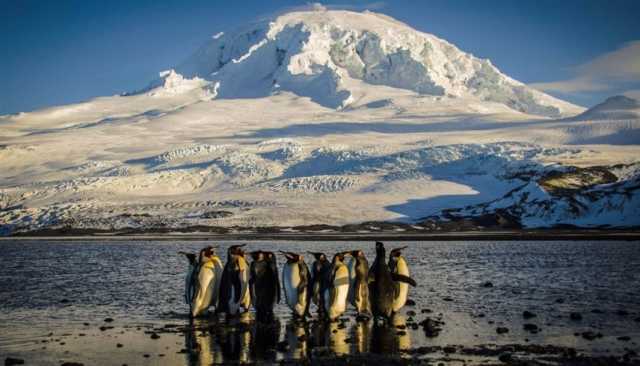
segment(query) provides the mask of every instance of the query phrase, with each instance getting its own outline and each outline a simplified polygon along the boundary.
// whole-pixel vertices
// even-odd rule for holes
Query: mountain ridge
[[[337,109],[345,108],[367,91],[361,91],[364,85],[382,85],[412,91],[420,95],[439,97],[474,97],[480,100],[501,103],[519,112],[550,117],[562,117],[580,112],[581,108],[547,95],[503,74],[488,60],[477,58],[460,50],[452,44],[431,34],[420,32],[388,16],[367,11],[361,13],[341,10],[317,10],[287,13],[274,18],[253,23],[230,32],[221,32],[217,34],[184,62],[174,68],[174,72],[188,79],[195,78],[210,81],[209,89],[213,98],[248,98],[269,96],[281,90],[308,97],[326,107]],[[151,84],[150,89],[163,84],[162,79]]]

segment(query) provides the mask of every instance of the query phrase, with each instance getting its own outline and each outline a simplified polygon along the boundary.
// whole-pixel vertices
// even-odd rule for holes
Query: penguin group
[[[322,252],[308,252],[314,257],[310,270],[304,259],[304,254],[280,251],[285,260],[281,275],[284,300],[296,319],[304,319],[311,317],[310,308],[313,303],[319,318],[334,321],[345,313],[349,304],[355,308],[358,319],[389,319],[406,304],[410,284],[416,287],[416,283],[410,276],[409,267],[401,251],[407,247],[392,249],[387,261],[384,243],[375,242],[376,255],[371,267],[361,249],[335,253],[331,260]],[[189,260],[185,281],[185,301],[189,307],[191,318],[203,316],[211,307],[217,313],[224,313],[228,316],[236,316],[248,312],[252,306],[259,322],[270,322],[274,316],[274,306],[281,301],[281,288],[276,257],[276,253],[262,250],[246,253],[244,244],[227,247],[227,260],[224,265],[211,246],[203,248],[198,254],[179,252]],[[251,257],[251,263],[247,263],[247,257]]]

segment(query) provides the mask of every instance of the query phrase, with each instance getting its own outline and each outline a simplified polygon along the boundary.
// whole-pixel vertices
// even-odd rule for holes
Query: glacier
[[[639,174],[640,170],[640,108],[637,100],[615,96],[588,110],[544,94],[501,73],[489,60],[480,59],[433,35],[422,33],[381,13],[319,10],[288,13],[216,34],[195,53],[136,92],[0,117],[0,235],[54,231],[69,232],[215,231],[220,232],[248,231],[276,227],[288,232],[311,227],[348,227],[365,231],[381,222],[396,224],[395,230],[431,230],[499,228],[637,228],[640,224]]]

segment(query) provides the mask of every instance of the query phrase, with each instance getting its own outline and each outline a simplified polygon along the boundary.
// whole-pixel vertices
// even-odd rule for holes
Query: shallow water
[[[182,300],[186,259],[176,253],[180,250],[195,252],[210,242],[126,241],[20,241],[0,241],[0,355],[19,355],[46,364],[69,358],[97,361],[106,359],[132,363],[155,363],[161,353],[163,362],[195,364],[235,360],[254,361],[305,358],[313,347],[327,347],[339,354],[373,351],[391,353],[426,345],[464,345],[524,343],[551,344],[573,347],[590,354],[621,352],[626,348],[640,351],[636,342],[640,337],[640,323],[633,321],[640,316],[640,247],[637,242],[523,242],[387,242],[387,248],[410,245],[404,252],[418,287],[409,291],[417,306],[403,308],[404,317],[396,318],[396,325],[403,325],[408,311],[416,311],[416,321],[441,313],[446,325],[438,337],[427,339],[421,329],[401,332],[354,321],[353,308],[347,313],[345,325],[315,323],[306,326],[293,322],[288,309],[282,302],[276,309],[277,320],[272,327],[257,326],[250,315],[231,324],[200,320],[199,325],[210,330],[167,334],[152,342],[143,330],[187,324],[187,307]],[[248,250],[262,249],[304,252],[311,250],[329,253],[354,248],[363,248],[371,264],[374,256],[373,242],[248,242]],[[600,332],[605,336],[590,342],[573,334],[589,330]],[[543,330],[531,335],[521,328],[524,323],[535,323]],[[115,318],[112,330],[98,331],[105,317]],[[198,354],[175,353],[189,344],[197,344]],[[104,339],[127,343],[123,348],[103,347]],[[507,326],[511,331],[503,335],[496,335],[496,326]],[[569,320],[570,312],[581,312],[583,321]],[[221,254],[233,242],[216,242]],[[538,315],[526,321],[522,318],[523,309]],[[277,352],[272,350],[278,342],[287,342],[287,347]],[[631,341],[619,342],[618,336],[631,336]],[[494,284],[490,289],[481,285],[488,281]],[[146,352],[152,353],[147,359],[140,356]]]

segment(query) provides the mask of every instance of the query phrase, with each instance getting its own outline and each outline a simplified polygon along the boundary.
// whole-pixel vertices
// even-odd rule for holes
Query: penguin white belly
[[[285,295],[287,304],[295,313],[299,315],[303,315],[305,310],[306,304],[298,304],[298,287],[301,281],[300,273],[298,264],[294,264],[292,265],[286,264],[283,271],[283,283],[285,291]]]
[[[206,267],[202,267],[199,272],[198,279],[198,288],[196,291],[196,295],[192,305],[192,316],[196,317],[205,312],[209,307],[212,301],[213,293],[214,293],[213,288],[215,284],[214,277],[214,271],[210,268]]]
[[[394,299],[392,306],[394,312],[399,311],[405,304],[407,300],[409,288],[408,284],[403,282],[399,282],[399,290],[398,294]],[[405,260],[401,256],[398,260],[396,272],[397,273],[405,276],[410,277],[409,270]]]
[[[241,259],[239,265],[240,269],[238,274],[240,283],[240,294],[238,302],[235,301],[236,296],[235,292],[236,292],[235,286],[232,286],[231,291],[231,296],[229,302],[229,313],[234,315],[248,311],[251,303],[250,294],[248,290],[248,284],[249,276],[247,268],[245,261]]]
[[[333,285],[332,283],[334,296],[331,296],[332,290],[328,289],[325,293],[325,301],[328,300],[327,304],[329,304],[328,314],[330,319],[335,319],[344,313],[346,309],[347,298],[349,291],[349,273],[347,267],[343,265],[336,269]]]

